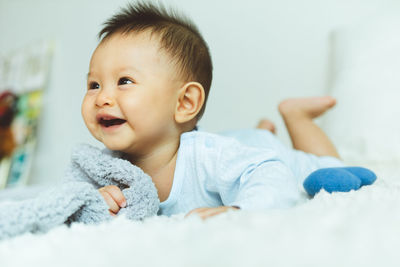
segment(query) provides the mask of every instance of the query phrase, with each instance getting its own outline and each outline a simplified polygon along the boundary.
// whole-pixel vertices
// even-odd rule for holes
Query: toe
[[[271,133],[275,133],[276,132],[276,128],[274,124],[274,123],[269,120],[265,119],[261,119],[258,124],[257,127],[259,129],[263,129],[273,132]]]

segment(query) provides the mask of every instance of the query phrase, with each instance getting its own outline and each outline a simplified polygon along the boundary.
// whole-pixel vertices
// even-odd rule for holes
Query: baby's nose
[[[114,99],[113,95],[105,90],[100,90],[97,96],[96,101],[96,106],[100,106],[99,107],[107,105],[110,106],[114,105]]]

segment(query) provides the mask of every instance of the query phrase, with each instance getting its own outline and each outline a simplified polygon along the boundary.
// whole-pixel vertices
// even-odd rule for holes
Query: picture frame
[[[40,116],[42,108],[43,96],[47,86],[50,70],[51,59],[55,45],[49,41],[44,41],[14,52],[7,56],[0,57],[0,93],[3,91],[8,91],[17,96],[16,105],[16,111],[10,126],[13,140],[15,146],[11,154],[0,159],[0,188],[21,186],[28,184],[31,169],[34,159],[34,154],[37,142],[37,130],[39,126]],[[10,142],[10,140],[0,140],[0,142]]]

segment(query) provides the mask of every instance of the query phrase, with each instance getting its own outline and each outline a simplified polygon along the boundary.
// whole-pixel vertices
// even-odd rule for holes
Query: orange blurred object
[[[9,91],[5,91],[0,94],[0,159],[4,157],[10,156],[14,149],[16,145],[13,134],[11,129],[11,125],[14,117],[16,113],[16,108],[17,96]]]
[[[0,127],[0,159],[4,157],[7,157],[11,155],[16,145],[15,141],[14,140],[13,134],[10,128],[5,128]]]

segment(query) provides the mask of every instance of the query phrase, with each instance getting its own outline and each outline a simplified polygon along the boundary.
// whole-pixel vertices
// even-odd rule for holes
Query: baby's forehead
[[[165,53],[166,51],[162,49],[163,47],[161,39],[162,38],[159,33],[155,33],[149,30],[144,31],[132,31],[126,32],[120,31],[106,37],[99,43],[98,47],[107,46],[116,46],[117,43],[120,46],[125,46],[126,48],[139,46],[143,46],[155,48],[156,52]]]
[[[172,56],[170,52],[163,48],[159,34],[148,31],[144,31],[140,32],[121,32],[115,33],[102,40],[97,47],[93,54],[90,62],[89,71],[90,73],[102,66],[106,66],[115,70],[118,68],[124,69],[124,66],[133,65],[139,67],[144,67],[148,70],[161,67],[173,71],[175,78],[181,79],[180,71],[176,59]]]
[[[102,40],[98,45],[93,53],[91,63],[92,65],[94,56],[99,57],[98,53],[99,54],[103,54],[104,50],[110,51],[115,54],[128,54],[137,51],[137,54],[144,53],[148,56],[150,54],[154,57],[159,58],[160,63],[177,66],[177,62],[176,58],[169,50],[164,47],[162,40],[162,36],[158,33],[153,32],[149,30],[143,31],[132,31],[126,32],[120,31],[108,36]]]

